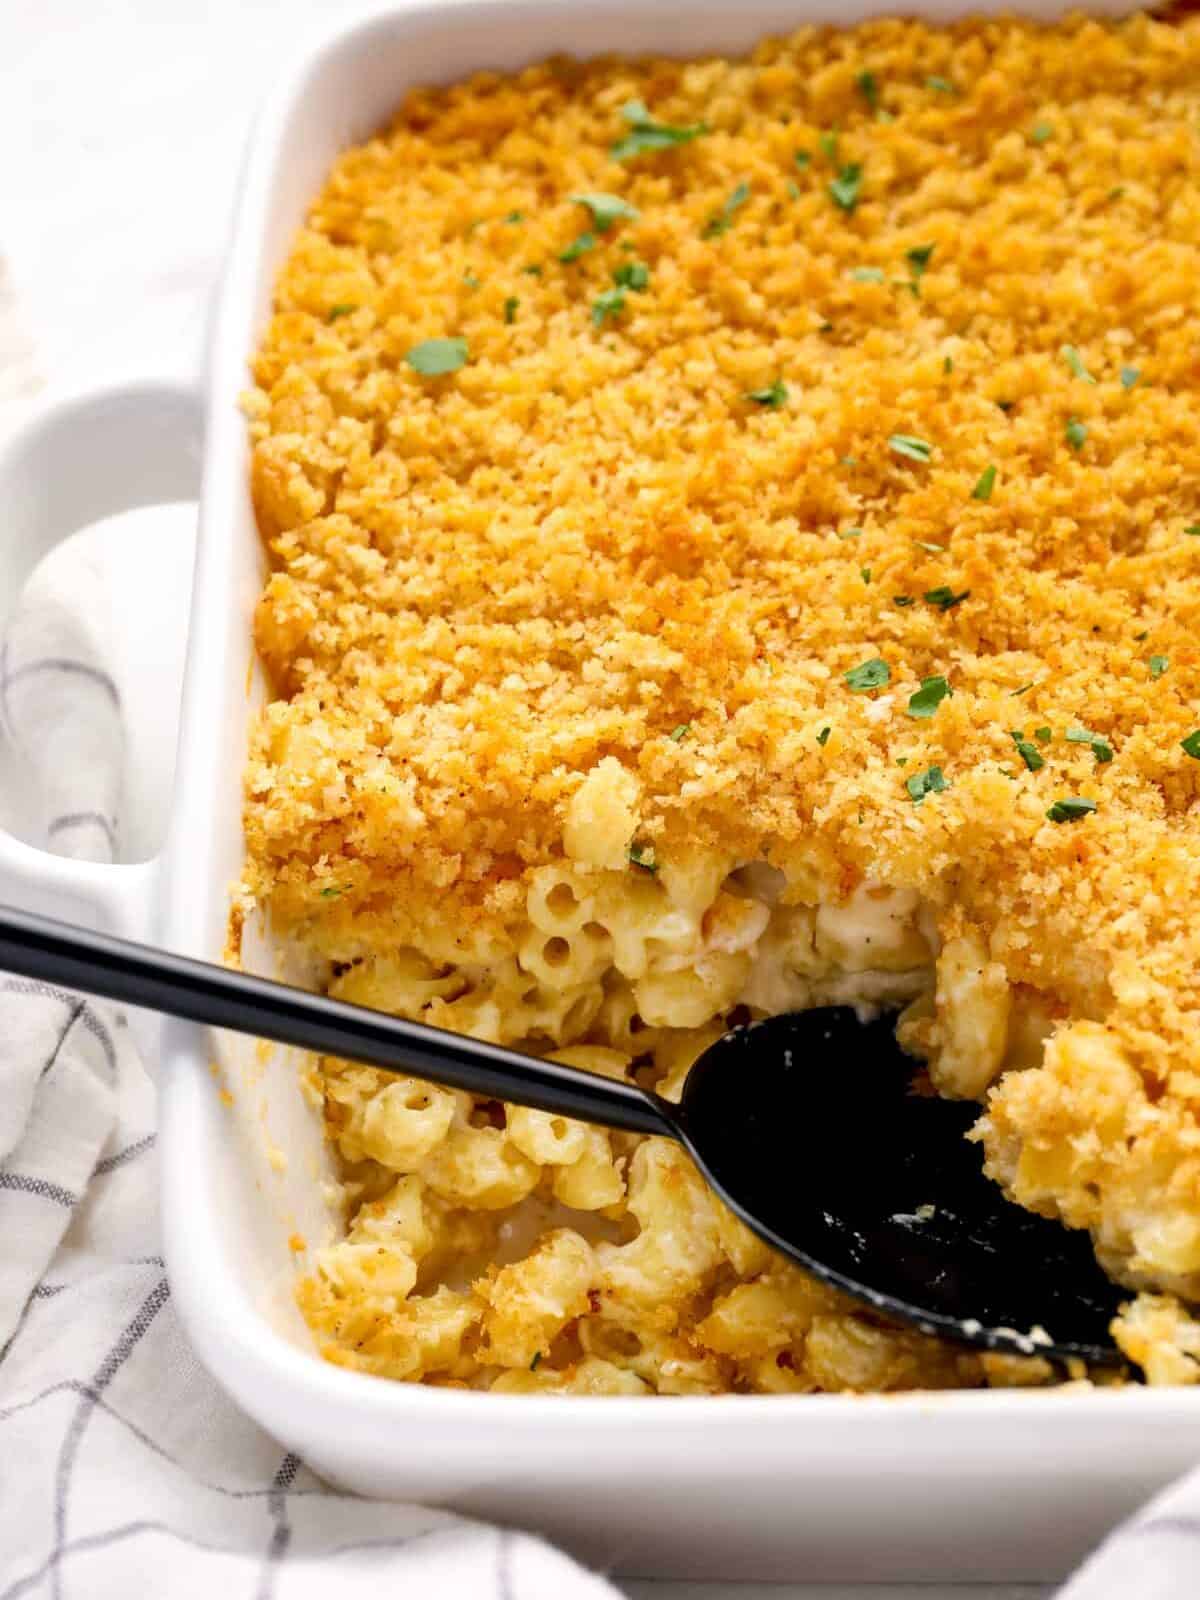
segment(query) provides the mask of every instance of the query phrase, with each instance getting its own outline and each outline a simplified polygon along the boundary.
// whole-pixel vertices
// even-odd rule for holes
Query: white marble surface
[[[240,153],[255,100],[289,41],[332,20],[334,7],[317,0],[71,0],[1,0],[0,58],[5,64],[0,117],[0,246],[17,299],[17,316],[6,315],[4,273],[0,268],[0,426],[28,402],[30,371],[59,386],[130,373],[199,371],[210,287],[218,270]],[[799,1572],[793,1585],[626,1583],[631,1600],[900,1600],[1044,1600],[1049,1590],[1026,1586],[805,1585]]]

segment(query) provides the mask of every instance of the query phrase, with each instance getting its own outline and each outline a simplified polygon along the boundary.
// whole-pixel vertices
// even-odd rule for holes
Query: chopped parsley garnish
[[[635,841],[628,848],[627,854],[631,865],[651,874],[656,874],[659,869],[653,846]]]
[[[1068,742],[1086,745],[1090,747],[1098,764],[1110,762],[1113,758],[1112,746],[1102,737],[1082,728],[1070,728],[1066,730],[1065,737]]]
[[[935,244],[911,248],[905,252],[915,293],[919,293],[919,284],[936,248]]]
[[[1151,680],[1156,680],[1167,672],[1169,665],[1169,657],[1162,655],[1154,655],[1149,658],[1149,668]]]
[[[584,254],[595,248],[596,239],[593,233],[586,231],[581,234],[558,254],[558,261],[569,264],[575,262]]]
[[[1006,415],[1014,408],[1015,402],[1010,400],[998,399],[995,403]]]
[[[871,581],[871,568],[867,567],[860,568],[860,575],[865,585],[869,585]]]
[[[998,470],[994,464],[988,466],[981,475],[972,491],[972,498],[979,501],[986,502],[990,500],[997,476]]]
[[[879,89],[878,82],[873,73],[869,71],[864,71],[858,75],[856,82],[857,86],[871,112],[877,111],[879,106]]]
[[[1181,747],[1190,758],[1200,760],[1200,729],[1196,729],[1181,741]]]
[[[795,200],[799,199],[801,194],[800,188],[793,180],[789,179],[786,183],[786,191],[790,199]]]
[[[538,264],[530,264],[520,269],[524,274],[534,276],[541,276],[543,272],[542,266]]]
[[[914,597],[902,594],[893,597],[893,603],[896,607],[901,608],[911,607],[915,602]]]
[[[859,162],[843,166],[828,186],[830,196],[838,207],[851,215],[855,210],[859,201],[862,181],[862,166]]]
[[[827,725],[820,730],[816,737],[818,745],[824,747],[827,743],[831,733],[831,726]]]
[[[837,530],[837,537],[844,540],[855,539],[861,537],[864,531],[861,527],[854,526],[843,530]]]
[[[926,78],[925,82],[927,87],[935,92],[949,94],[954,94],[958,92],[955,85],[946,78],[932,74]]]
[[[885,275],[882,269],[875,267],[859,267],[852,270],[850,275],[853,280],[860,282],[866,282],[881,283],[885,281]]]
[[[1077,348],[1072,345],[1064,344],[1061,348],[1060,352],[1069,369],[1074,376],[1089,384],[1095,384],[1096,380],[1087,369]]]
[[[923,679],[920,688],[911,695],[908,704],[908,714],[915,719],[927,719],[933,717],[942,700],[952,695],[953,692],[946,678],[939,675]]]
[[[536,1370],[542,1358],[542,1353],[538,1350],[534,1355],[530,1363],[529,1369],[531,1372]]]
[[[914,774],[905,780],[905,787],[914,804],[920,804],[928,794],[945,792],[950,786],[940,766],[932,766],[923,772]]]
[[[720,236],[727,232],[737,211],[749,199],[750,189],[748,183],[740,182],[732,191],[719,211],[709,218],[702,232],[702,238],[711,238]]]
[[[1036,686],[1034,680],[1019,687],[1011,692],[1014,697],[1019,697],[1024,695]]]
[[[613,272],[614,281],[618,286],[636,291],[644,291],[649,286],[650,274],[647,264],[635,260],[620,263]]]
[[[434,338],[418,343],[406,352],[404,359],[413,370],[424,376],[441,376],[457,371],[468,362],[468,342],[462,338]]]
[[[794,152],[794,162],[799,170],[805,170],[811,165],[812,157],[810,150],[799,149]]]
[[[818,143],[824,156],[831,162],[837,160],[838,140],[838,134],[836,128],[820,133]]]
[[[1088,431],[1087,426],[1077,419],[1073,418],[1067,422],[1064,431],[1065,440],[1071,448],[1077,452],[1081,449],[1087,437]]]
[[[505,323],[510,325],[514,322],[516,312],[519,306],[519,297],[511,296],[505,299],[503,311]]]
[[[1034,736],[1039,742],[1044,744],[1052,741],[1052,730],[1047,726],[1042,725],[1034,729]]]
[[[636,220],[640,215],[639,210],[620,197],[604,193],[581,194],[570,195],[571,202],[587,207],[591,214],[593,225],[597,233],[605,233],[620,219]]]
[[[691,732],[691,723],[679,724],[672,730],[668,736],[673,742],[680,743]]]
[[[481,281],[474,272],[469,269],[463,273],[463,282],[472,290],[480,288]]]
[[[1038,145],[1044,144],[1053,137],[1054,131],[1053,126],[1045,122],[1039,122],[1031,128],[1030,137],[1032,142]]]
[[[845,680],[852,692],[862,693],[885,686],[890,681],[890,670],[887,664],[882,658],[876,657],[866,661],[844,673]]]
[[[1018,730],[1011,730],[1011,736],[1018,751],[1027,769],[1032,772],[1036,772],[1045,766],[1045,760],[1035,745],[1026,739],[1022,731]]]
[[[591,318],[593,325],[598,328],[603,326],[606,318],[617,319],[625,308],[626,298],[624,290],[618,287],[601,292],[592,303]]]
[[[1184,527],[1183,531],[1186,536],[1200,536],[1200,524],[1195,524]]]
[[[630,126],[630,132],[610,146],[610,154],[614,160],[623,161],[648,153],[664,151],[690,142],[706,133],[708,129],[704,122],[683,126],[666,124],[654,120],[642,102],[634,100],[627,103],[622,109],[622,117]]]
[[[354,304],[348,303],[341,303],[333,306],[329,309],[326,315],[326,321],[332,322],[342,317],[353,313],[357,308]]]
[[[505,216],[504,221],[509,224],[517,224],[523,222],[524,218],[524,214],[519,210],[513,210]]]
[[[956,593],[947,586],[940,586],[924,593],[923,599],[943,612],[949,611],[964,601],[970,595],[970,591],[966,590]]]
[[[1140,380],[1140,369],[1130,366],[1123,366],[1120,370],[1120,382],[1122,387],[1127,390],[1132,389]]]
[[[1048,819],[1056,823],[1076,822],[1097,810],[1097,802],[1088,799],[1069,797],[1054,802],[1045,813]]]
[[[943,361],[943,373],[949,376],[953,371],[954,364],[951,357],[946,356]]]
[[[931,459],[933,447],[930,443],[916,436],[896,433],[890,436],[887,442],[891,450],[896,454],[921,463],[928,463]]]
[[[342,892],[341,888],[334,886],[323,888],[320,892],[322,898],[330,899],[338,897]]]
[[[770,386],[746,392],[744,398],[749,401],[764,408],[776,409],[784,405],[788,398],[788,389],[782,380],[777,379]]]

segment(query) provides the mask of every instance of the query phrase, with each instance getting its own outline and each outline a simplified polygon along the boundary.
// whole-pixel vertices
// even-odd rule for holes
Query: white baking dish
[[[737,1577],[1043,1579],[1058,1575],[1135,1503],[1200,1456],[1200,1391],[950,1393],[938,1396],[601,1400],[481,1395],[389,1384],[322,1364],[291,1301],[294,1232],[313,1243],[329,1231],[319,1184],[327,1157],[285,1051],[266,1055],[171,1024],[162,1045],[162,1158],[167,1254],[175,1296],[201,1358],[248,1413],[335,1483],[369,1494],[416,1498],[543,1530],[592,1560],[628,1573]],[[240,777],[254,689],[249,622],[262,562],[248,496],[245,432],[237,404],[252,343],[267,314],[271,281],[293,231],[337,150],[380,124],[412,83],[452,80],[477,67],[514,67],[551,53],[737,51],[808,19],[850,22],[887,7],[819,0],[700,0],[678,5],[599,0],[575,9],[549,0],[477,0],[452,6],[413,1],[330,39],[283,75],[260,122],[250,151],[212,346],[200,538],[173,825],[162,857],[142,868],[79,868],[0,837],[0,869],[14,898],[94,918],[202,957],[221,955],[231,887],[241,864]],[[10,595],[38,551],[71,528],[127,504],[176,498],[189,490],[191,413],[186,393],[145,385],[48,409],[15,440],[0,468],[10,526],[0,575]],[[915,9],[938,19],[955,14],[953,0],[927,0]]]

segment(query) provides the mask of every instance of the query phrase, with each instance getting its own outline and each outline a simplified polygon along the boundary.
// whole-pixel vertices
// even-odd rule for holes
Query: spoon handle
[[[663,1103],[635,1085],[279,983],[11,908],[0,906],[0,970],[220,1028],[431,1080],[444,1086],[634,1132],[678,1137]]]

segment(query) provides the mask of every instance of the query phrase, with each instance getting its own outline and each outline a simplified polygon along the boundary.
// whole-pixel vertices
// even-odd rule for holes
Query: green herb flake
[[[644,262],[634,260],[620,263],[613,272],[614,282],[617,286],[640,292],[647,290],[650,279],[650,270]]]
[[[669,739],[677,743],[681,743],[691,731],[691,727],[690,723],[685,723],[676,726],[668,735]]]
[[[566,264],[573,263],[586,253],[594,249],[596,245],[596,239],[593,233],[585,231],[581,234],[558,254],[558,260]]]
[[[524,214],[519,210],[513,210],[508,213],[503,220],[508,224],[518,224],[524,221]]]
[[[720,236],[728,232],[736,213],[748,200],[750,193],[749,185],[741,181],[733,190],[723,204],[720,211],[710,217],[702,231],[702,237],[707,239]]]
[[[1035,745],[1026,739],[1020,730],[1011,730],[1011,736],[1018,751],[1028,771],[1035,772],[1045,767],[1045,760]]]
[[[472,290],[478,289],[481,285],[481,281],[474,272],[469,269],[463,273],[463,282]]]
[[[1141,376],[1140,369],[1132,366],[1123,366],[1120,370],[1119,378],[1123,389],[1129,390],[1136,386]]]
[[[858,267],[851,270],[849,276],[855,281],[862,282],[881,283],[885,282],[885,275],[882,269],[875,267]]]
[[[915,604],[915,600],[913,596],[901,594],[893,596],[893,604],[899,608],[905,608],[910,607]]]
[[[919,548],[933,554],[942,554],[946,553],[946,546],[932,542],[921,540],[915,540],[914,543]]]
[[[1088,799],[1069,797],[1054,802],[1045,813],[1048,819],[1056,823],[1077,822],[1097,810],[1097,802]]]
[[[1182,532],[1187,536],[1200,536],[1200,524],[1187,525]]]
[[[794,152],[793,158],[797,168],[802,171],[807,170],[811,164],[812,160],[812,156],[811,152],[805,149],[799,149]]]
[[[1045,122],[1037,122],[1030,131],[1030,140],[1037,145],[1043,145],[1055,135],[1053,126]]]
[[[788,388],[782,380],[777,379],[768,387],[745,392],[744,396],[746,400],[764,408],[777,409],[783,406],[788,398]]]
[[[637,220],[640,216],[638,209],[620,197],[604,193],[580,193],[569,196],[571,203],[585,206],[591,213],[593,227],[597,233],[607,233],[618,220]]]
[[[1064,430],[1064,436],[1069,446],[1077,452],[1081,449],[1086,440],[1088,433],[1086,425],[1073,417],[1067,423]]]
[[[521,269],[523,274],[534,276],[540,276],[544,273],[542,266],[538,264],[529,264]]]
[[[468,362],[468,342],[462,338],[434,338],[418,343],[406,352],[404,359],[412,369],[423,376],[441,376],[455,372]]]
[[[505,323],[511,325],[515,319],[515,315],[520,303],[518,297],[510,296],[505,299],[503,309],[504,319]]]
[[[668,150],[688,143],[708,132],[707,126],[702,122],[684,126],[665,124],[655,120],[641,101],[634,100],[627,103],[622,109],[622,117],[630,127],[630,132],[610,146],[610,154],[614,160],[625,161],[646,154]]]
[[[320,892],[321,898],[326,899],[332,899],[340,896],[342,892],[341,888],[334,886],[324,888]]]
[[[356,305],[349,303],[340,303],[331,307],[326,314],[326,322],[332,322],[351,314],[357,309]]]
[[[1149,658],[1148,664],[1151,680],[1156,680],[1165,674],[1169,667],[1169,657],[1162,655],[1154,655]]]
[[[1019,687],[1011,692],[1014,697],[1021,697],[1027,693],[1036,686],[1036,681],[1031,681]]]
[[[859,201],[861,189],[863,168],[859,162],[842,166],[837,175],[828,185],[828,193],[838,207],[849,214],[853,214]]]
[[[876,656],[847,671],[843,675],[848,686],[854,693],[864,693],[884,686],[890,681],[890,670],[887,664],[882,658]]]
[[[854,539],[861,537],[864,531],[861,527],[854,526],[843,530],[837,530],[836,535],[839,539],[845,540]]]
[[[529,1369],[531,1372],[536,1370],[542,1358],[542,1353],[538,1350],[534,1355],[530,1363]]]
[[[857,77],[856,84],[868,107],[873,113],[879,109],[879,87],[877,79],[871,71],[863,71]]]
[[[963,602],[970,595],[970,591],[966,590],[956,593],[947,586],[940,586],[924,593],[923,598],[928,604],[932,605],[942,612],[947,612]]]
[[[1113,751],[1111,746],[1104,738],[1085,729],[1076,727],[1067,729],[1065,735],[1066,740],[1071,743],[1082,744],[1090,747],[1097,763],[1101,764],[1109,762],[1113,759]]]
[[[1052,731],[1050,727],[1043,725],[1034,729],[1034,737],[1041,743],[1045,744],[1051,742],[1052,738]]]
[[[954,94],[958,92],[956,86],[949,80],[940,76],[932,75],[927,77],[925,81],[926,87],[935,92],[946,94]]]
[[[1010,400],[1005,400],[1001,399],[995,401],[996,406],[1007,415],[1014,408],[1015,402]]]
[[[996,481],[998,470],[994,464],[988,466],[981,475],[972,491],[971,498],[983,502],[989,501]]]
[[[820,133],[818,140],[818,144],[823,155],[831,162],[835,162],[837,158],[838,146],[838,134],[836,128]]]
[[[816,739],[819,746],[824,747],[827,743],[832,730],[830,726],[827,725],[820,730],[816,736]]]
[[[870,585],[872,573],[870,567],[864,567],[860,569],[860,575],[865,585]]]
[[[888,438],[888,447],[897,455],[925,464],[931,460],[933,446],[928,442],[916,436],[897,433]]]
[[[597,328],[601,328],[607,318],[617,319],[625,309],[626,297],[622,288],[613,288],[601,292],[592,303],[591,318],[593,325]]]
[[[786,183],[785,188],[790,199],[796,200],[800,199],[801,191],[799,187],[793,180],[789,179]]]
[[[627,854],[631,865],[650,874],[657,874],[659,867],[654,851],[653,846],[635,841],[628,848]]]
[[[1189,757],[1200,760],[1200,728],[1192,732],[1180,742],[1182,748]]]
[[[935,244],[910,248],[905,252],[914,284],[918,284],[927,268],[936,248]]]
[[[1064,344],[1060,349],[1060,353],[1072,374],[1077,378],[1089,384],[1095,385],[1096,380],[1087,369],[1078,349],[1074,345]]]
[[[946,678],[940,675],[922,679],[920,688],[911,695],[908,704],[908,714],[915,719],[925,719],[932,718],[943,699],[952,696],[953,692]]]
[[[914,804],[920,804],[928,794],[944,792],[952,786],[946,780],[940,766],[932,766],[923,772],[914,774],[905,780],[905,788]]]
[[[946,356],[943,361],[943,373],[947,375],[952,374],[954,367],[952,357]]]

